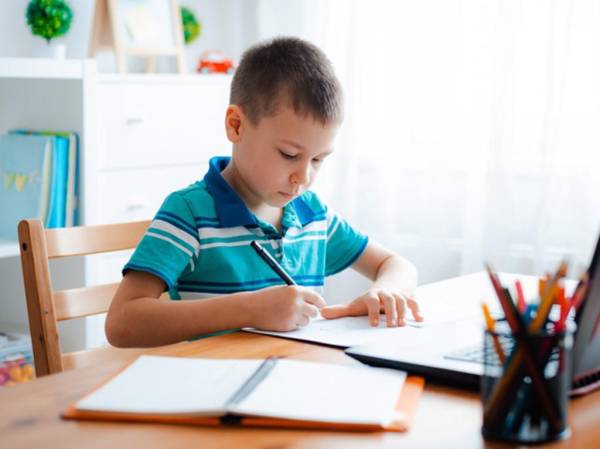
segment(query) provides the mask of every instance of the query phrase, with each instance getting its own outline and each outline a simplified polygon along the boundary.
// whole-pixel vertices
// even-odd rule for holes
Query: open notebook
[[[409,426],[423,388],[423,379],[406,377],[405,373],[393,370],[356,366],[347,366],[271,358],[265,360],[243,359],[207,359],[147,356],[142,356],[102,386],[67,409],[62,417],[69,419],[142,421],[206,425],[230,424],[358,430],[380,430],[405,431]]]

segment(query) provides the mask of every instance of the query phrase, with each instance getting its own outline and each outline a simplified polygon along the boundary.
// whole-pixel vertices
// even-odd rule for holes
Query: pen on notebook
[[[296,285],[296,283],[291,277],[271,255],[256,241],[252,241],[250,244],[251,246],[256,252],[273,270],[287,285]]]

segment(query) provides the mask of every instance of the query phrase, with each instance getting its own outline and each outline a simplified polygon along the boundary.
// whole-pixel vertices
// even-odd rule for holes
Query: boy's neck
[[[233,159],[232,159],[221,173],[222,177],[237,194],[244,203],[257,217],[266,222],[271,224],[281,231],[281,221],[283,214],[283,208],[279,208],[271,206],[265,203],[247,186],[237,170]]]

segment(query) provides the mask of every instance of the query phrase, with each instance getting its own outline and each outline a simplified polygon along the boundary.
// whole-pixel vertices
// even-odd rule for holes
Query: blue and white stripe
[[[210,169],[204,179],[167,197],[124,270],[146,271],[162,279],[168,285],[172,299],[190,299],[257,290],[284,284],[252,249],[249,242],[259,241],[280,263],[299,285],[322,292],[325,276],[336,272],[352,263],[362,252],[367,240],[365,236],[357,232],[336,214],[331,213],[313,192],[308,192],[284,206],[281,224],[283,233],[270,224],[261,220],[251,212],[223,179],[220,172],[226,165],[228,158],[211,159]]]

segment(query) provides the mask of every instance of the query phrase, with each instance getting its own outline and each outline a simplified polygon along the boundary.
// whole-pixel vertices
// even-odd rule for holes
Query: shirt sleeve
[[[368,241],[368,237],[351,227],[349,223],[333,211],[327,210],[327,238],[325,275],[328,276],[335,274],[343,270],[355,262],[360,256],[366,248]]]
[[[184,270],[190,265],[193,270],[200,246],[198,235],[193,215],[185,199],[179,193],[173,193],[167,197],[149,226],[130,259],[123,269],[123,274],[131,270],[148,272],[162,279],[167,285],[169,290],[173,289]]]

